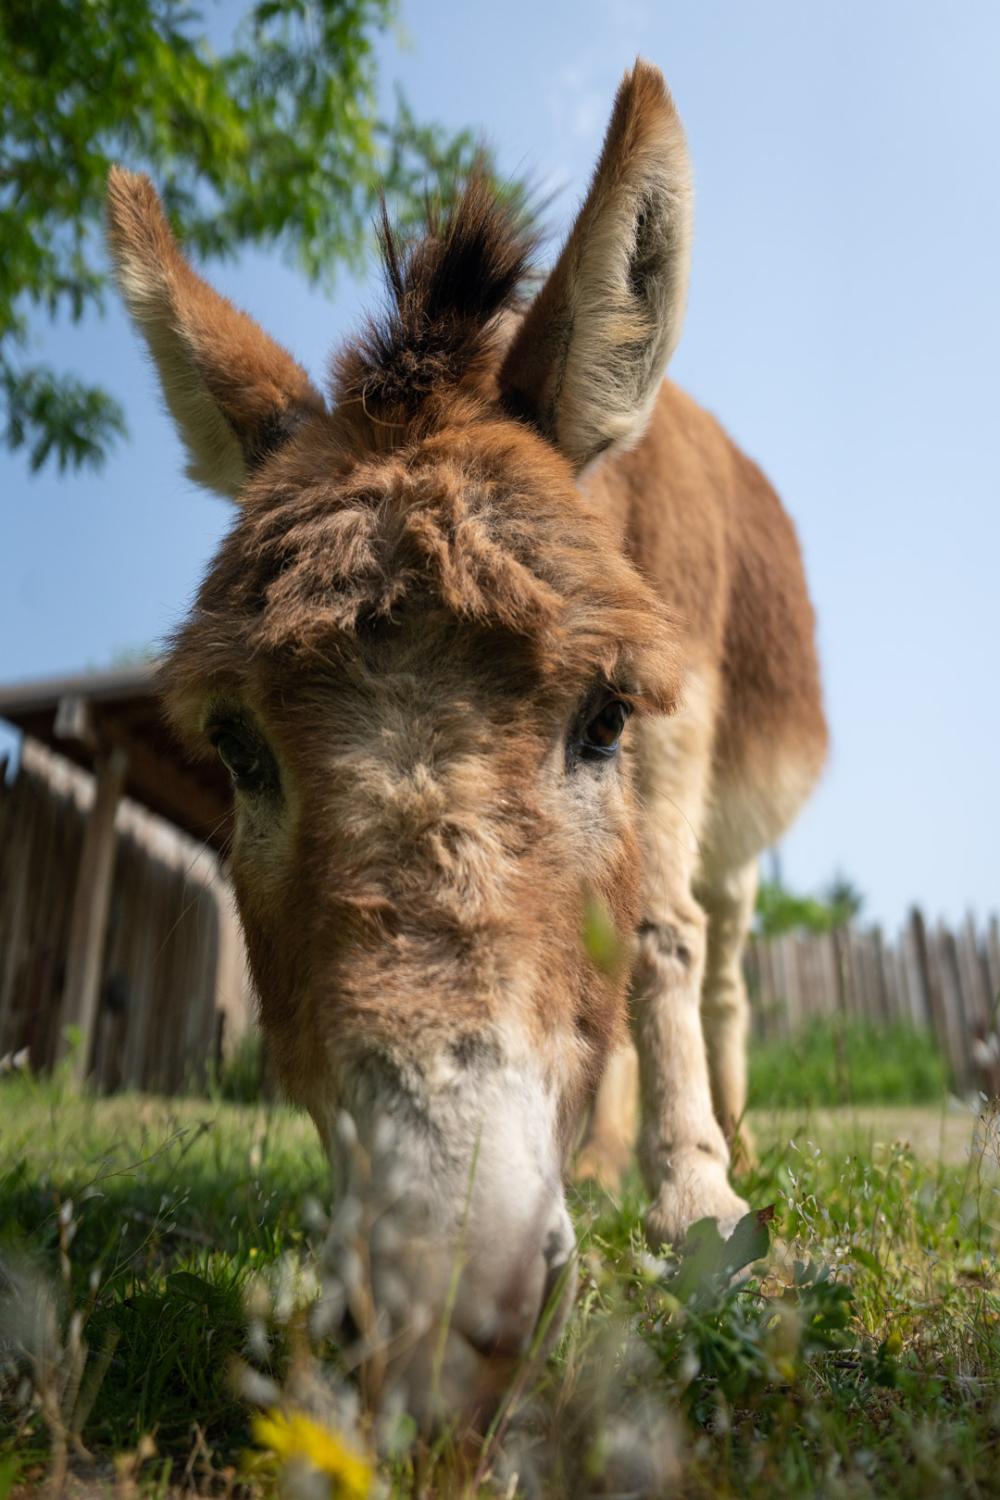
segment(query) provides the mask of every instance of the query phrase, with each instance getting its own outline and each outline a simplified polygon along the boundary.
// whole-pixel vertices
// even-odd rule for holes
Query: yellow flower
[[[286,1413],[273,1409],[267,1413],[255,1417],[253,1424],[254,1440],[262,1447],[270,1449],[282,1463],[303,1462],[329,1477],[331,1500],[366,1500],[371,1491],[372,1469],[367,1459],[353,1450],[344,1440],[302,1412]]]

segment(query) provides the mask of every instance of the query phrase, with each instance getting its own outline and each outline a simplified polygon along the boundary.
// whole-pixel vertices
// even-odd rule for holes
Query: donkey
[[[662,377],[681,330],[691,243],[691,179],[683,132],[660,72],[642,61],[622,80],[590,191],[554,268],[527,307],[522,292],[534,247],[503,202],[475,173],[454,209],[406,246],[383,224],[387,309],[335,358],[329,403],[284,350],[201,280],[181,256],[149,179],[115,168],[109,186],[110,244],[125,302],[152,355],[196,479],[237,502],[236,515],[163,666],[168,716],[194,749],[221,756],[236,790],[231,870],[267,1042],[285,1089],[312,1115],[334,1167],[343,1168],[348,1115],[362,1149],[423,1212],[419,1257],[396,1244],[393,1274],[439,1312],[448,1300],[447,1354],[456,1390],[466,1391],[529,1346],[554,1287],[571,1301],[573,1238],[562,1185],[589,1110],[585,1168],[611,1178],[627,1161],[635,1071],[639,1092],[638,1158],[649,1193],[648,1237],[675,1243],[704,1215],[728,1232],[747,1207],[729,1184],[730,1150],[745,1111],[747,1004],[739,961],[754,902],[756,856],[786,828],[819,775],[827,746],[810,607],[795,530],[768,482],[711,416]],[[585,937],[595,910],[614,928],[623,962],[607,961]],[[462,1246],[457,1294],[440,1267]]]

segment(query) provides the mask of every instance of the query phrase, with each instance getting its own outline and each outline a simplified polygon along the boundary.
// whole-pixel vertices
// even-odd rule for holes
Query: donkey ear
[[[236,497],[250,471],[285,441],[304,417],[325,408],[304,370],[250,318],[209,287],[189,266],[174,240],[158,197],[148,177],[115,167],[110,173],[108,192],[108,229],[110,246],[124,300],[156,363],[166,402],[189,452],[189,476],[228,497]]]
[[[501,375],[501,395],[510,410],[531,420],[566,456],[577,472],[609,446],[637,441],[650,414],[665,368],[679,337],[687,289],[692,220],[690,167],[682,127],[661,73],[641,60],[620,84],[601,157],[586,200],[555,267],[530,308],[507,355]]]

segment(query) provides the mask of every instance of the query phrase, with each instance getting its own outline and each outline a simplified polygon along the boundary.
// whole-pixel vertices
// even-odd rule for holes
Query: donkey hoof
[[[645,1231],[648,1243],[656,1250],[664,1243],[679,1248],[693,1224],[706,1217],[716,1219],[721,1237],[728,1238],[741,1218],[749,1211],[749,1205],[731,1189],[722,1163],[710,1163],[696,1173],[692,1171],[678,1180],[672,1180],[662,1185],[646,1214]]]

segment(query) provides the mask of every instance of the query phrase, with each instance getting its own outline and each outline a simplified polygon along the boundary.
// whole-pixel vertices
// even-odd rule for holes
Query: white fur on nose
[[[476,1157],[470,1172],[462,1274],[454,1310],[453,1325],[481,1351],[514,1356],[528,1352],[553,1283],[572,1256],[575,1242],[564,1200],[556,1144],[553,1100],[536,1077],[502,1070],[483,1083],[481,1124]]]
[[[563,1194],[558,1144],[556,1100],[527,1048],[514,1049],[492,1038],[460,1055],[455,1050],[411,1070],[398,1062],[364,1069],[365,1082],[353,1090],[359,1149],[365,1164],[348,1191],[369,1201],[361,1216],[371,1227],[366,1246],[375,1302],[382,1301],[386,1342],[407,1352],[400,1357],[399,1380],[414,1415],[436,1416],[483,1397],[483,1371],[554,1343],[572,1299],[575,1241]],[[343,1171],[343,1143],[334,1152]],[[427,1380],[440,1382],[432,1393],[426,1389]],[[353,1091],[345,1078],[344,1102]],[[442,1362],[434,1352],[447,1348]]]

